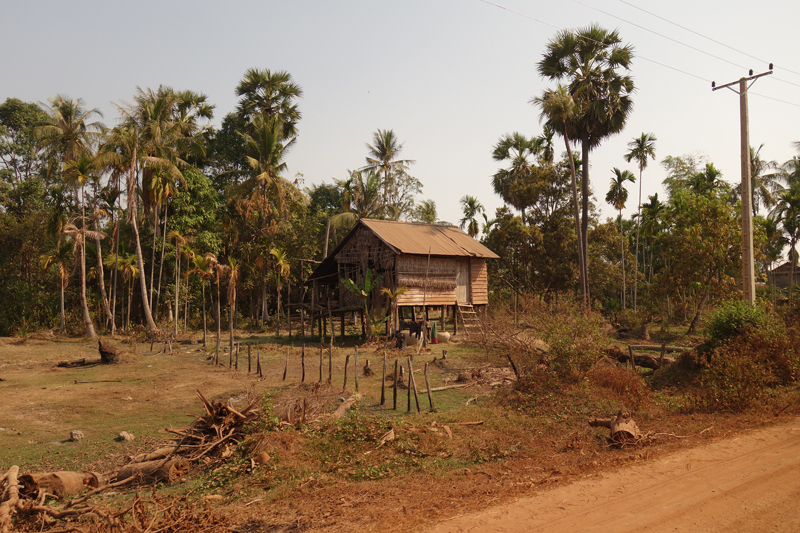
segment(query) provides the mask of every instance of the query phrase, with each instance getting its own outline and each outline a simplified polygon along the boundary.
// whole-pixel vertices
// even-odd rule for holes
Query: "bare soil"
[[[508,374],[504,355],[448,344],[448,364],[429,366],[432,388],[455,383],[457,376],[482,368],[486,378],[467,388],[435,393],[438,413],[426,413],[427,397],[420,396],[423,413],[406,413],[406,391],[401,391],[398,411],[379,404],[382,356],[372,348],[360,350],[360,364],[368,357],[377,376],[360,377],[360,389],[365,395],[349,425],[306,426],[265,433],[258,445],[274,459],[267,465],[249,469],[249,458],[211,469],[196,469],[186,482],[161,488],[165,493],[184,495],[204,508],[210,522],[185,531],[391,531],[410,530],[463,531],[593,530],[596,524],[610,531],[661,530],[674,522],[683,529],[710,530],[726,522],[734,532],[758,526],[761,506],[746,512],[740,501],[756,502],[753,491],[774,499],[758,504],[791,525],[796,516],[789,499],[798,495],[797,454],[800,407],[796,391],[745,414],[681,413],[669,396],[642,399],[635,416],[642,431],[655,436],[641,446],[618,449],[608,445],[605,429],[588,428],[587,417],[611,415],[630,399],[610,389],[588,390],[581,384],[553,391],[541,390],[536,398],[518,398],[496,382]],[[247,403],[269,391],[277,411],[287,412],[304,400],[330,413],[353,388],[352,370],[347,387],[342,388],[344,359],[353,348],[335,348],[332,384],[313,385],[319,376],[318,347],[307,349],[305,384],[300,382],[299,347],[292,348],[288,380],[281,380],[287,349],[271,338],[240,335],[259,344],[264,378],[247,372],[246,351],[240,352],[238,372],[228,366],[228,354],[221,356],[224,365],[213,367],[195,337],[175,345],[175,354],[150,353],[148,344],[110,339],[125,351],[120,364],[65,369],[54,366],[59,359],[97,358],[96,342],[40,337],[21,343],[16,339],[0,339],[0,473],[16,463],[25,471],[71,469],[109,470],[120,466],[128,455],[152,449],[169,436],[163,428],[188,425],[202,409],[194,394],[197,388],[210,399]],[[389,426],[395,429],[397,440],[378,447],[379,437]],[[71,429],[82,429],[87,439],[77,443],[66,441]],[[134,443],[117,442],[114,438],[122,430],[137,434]],[[691,508],[700,514],[695,528],[682,513]],[[432,360],[435,353],[423,353],[415,362],[415,369]],[[760,481],[751,489],[739,488],[739,478]],[[706,494],[710,489],[728,495],[719,500]],[[699,521],[703,514],[732,519]],[[111,507],[123,494],[103,499]],[[417,387],[424,388],[424,377],[416,372]],[[735,477],[712,477],[726,469]],[[755,442],[763,445],[750,451],[743,445]],[[773,463],[778,451],[785,462]]]
[[[476,513],[465,514],[443,521],[430,531],[437,533],[452,532],[478,532],[487,533],[529,531],[566,532],[581,531],[610,531],[621,532],[657,531],[794,532],[800,530],[800,418],[790,422],[742,434],[695,448],[680,451],[651,462],[609,473],[588,475],[575,483],[520,498],[515,501]]]

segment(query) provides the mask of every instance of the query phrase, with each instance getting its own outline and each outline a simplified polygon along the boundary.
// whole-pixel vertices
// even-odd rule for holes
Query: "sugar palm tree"
[[[574,223],[578,250],[579,275],[581,288],[583,307],[587,309],[589,304],[587,256],[581,243],[583,242],[577,186],[577,176],[574,159],[571,148],[571,136],[575,130],[575,122],[578,110],[574,99],[566,87],[560,84],[554,89],[546,89],[542,96],[533,98],[529,101],[541,109],[540,120],[546,120],[546,124],[564,138],[567,155],[570,165]]]
[[[46,271],[55,266],[58,274],[60,294],[60,330],[63,334],[66,330],[64,295],[70,276],[69,263],[69,257],[71,254],[70,245],[66,242],[62,241],[49,253],[40,255],[42,269]]]
[[[641,204],[642,178],[643,170],[647,167],[648,159],[655,159],[655,143],[657,139],[653,133],[642,133],[639,137],[634,139],[628,143],[629,151],[624,157],[628,163],[634,160],[638,163],[639,173],[639,187],[637,209],[637,231],[635,249],[635,271],[638,275],[639,241],[641,225]],[[634,285],[633,299],[634,311],[637,312],[637,306],[638,284],[635,280]]]
[[[460,202],[464,216],[460,221],[460,228],[464,230],[465,226],[469,235],[474,238],[479,234],[479,224],[476,217],[485,210],[483,206],[475,196],[466,195],[461,198]]]
[[[295,101],[303,95],[303,89],[295,82],[287,71],[277,71],[273,72],[268,69],[261,70],[256,68],[249,68],[236,88],[236,93],[240,98],[237,110],[238,115],[247,122],[252,123],[255,127],[255,118],[264,115],[269,118],[278,118],[283,138],[297,136],[296,126],[301,118],[301,114]]]
[[[613,206],[618,210],[619,216],[621,248],[622,286],[622,309],[626,310],[626,282],[624,252],[624,235],[622,225],[623,221],[621,212],[624,207],[628,197],[628,192],[625,186],[626,181],[635,182],[635,176],[629,171],[622,171],[615,167],[612,171],[613,175],[610,188],[605,198],[607,202]]]
[[[562,30],[549,42],[544,56],[537,66],[540,75],[554,81],[566,81],[569,94],[573,97],[576,108],[570,124],[571,137],[580,141],[582,153],[582,198],[581,243],[584,258],[588,258],[588,235],[590,184],[589,179],[589,151],[601,144],[604,139],[622,130],[633,107],[631,95],[635,88],[632,78],[621,71],[629,70],[633,56],[633,48],[629,45],[623,45],[617,30],[609,31],[595,24],[576,31]]]

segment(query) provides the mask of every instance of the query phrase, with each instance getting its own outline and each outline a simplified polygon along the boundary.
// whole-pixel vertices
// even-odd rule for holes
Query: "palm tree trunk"
[[[86,329],[86,333],[89,338],[96,338],[97,336],[93,324],[87,302],[86,291],[86,268],[85,245],[85,221],[84,192],[81,199],[82,218],[80,244],[80,299],[82,311],[82,316]]]
[[[159,278],[156,296],[156,307],[155,305],[156,316],[158,316],[160,297],[162,284],[162,280],[164,257],[165,251],[166,235],[168,215],[168,202],[165,205],[165,212],[163,230],[162,248],[161,250],[159,266]]]
[[[205,282],[201,280],[201,289],[203,301],[203,348],[206,348],[207,326],[206,311],[205,283]]]
[[[179,300],[180,278],[180,244],[178,241],[176,244],[176,258],[175,281],[175,306],[174,329],[174,334],[177,338],[178,331],[179,311]]]
[[[105,287],[104,270],[102,258],[101,240],[99,234],[97,226],[97,222],[95,219],[94,223],[94,227],[96,234],[95,239],[97,255],[98,273],[100,293],[103,309],[108,321],[112,321],[113,317],[111,312],[109,299],[108,299]]]
[[[626,277],[624,257],[624,242],[623,227],[622,223],[621,208],[619,211],[620,227],[621,249],[621,257],[622,279],[622,306],[623,312],[626,308]]]
[[[235,292],[230,303],[229,301],[229,354],[232,358],[233,351],[234,341],[234,328],[235,304]]]
[[[587,303],[590,298],[588,268],[588,235],[589,213],[589,198],[590,194],[589,181],[589,146],[588,133],[583,133],[582,138],[582,182],[581,186],[582,194],[582,213],[581,226],[582,232],[581,236],[582,240],[581,245],[583,250],[584,264],[584,278],[586,285],[586,293]]]
[[[65,312],[64,297],[65,289],[63,276],[59,268],[60,288],[60,330],[63,334],[66,330],[65,319]]]
[[[581,292],[584,309],[588,309],[588,290],[587,281],[585,275],[585,257],[583,251],[578,197],[577,186],[577,180],[574,162],[568,136],[564,134],[566,148],[571,169],[573,205],[573,212],[578,250],[579,277],[581,288]]]
[[[151,268],[149,292],[149,303],[152,309],[153,303],[153,285],[155,276],[154,275],[156,249],[158,230],[158,206],[156,205],[154,209],[153,239],[153,241],[151,256]]]
[[[215,360],[215,364],[218,364],[219,358],[218,358],[221,342],[221,310],[220,301],[221,297],[220,293],[219,276],[217,273],[217,288],[216,311],[216,344],[214,360]]]
[[[134,149],[130,170],[128,189],[128,208],[131,225],[134,238],[136,258],[140,276],[140,284],[142,299],[142,305],[144,316],[148,329],[151,333],[156,332],[158,328],[153,319],[148,299],[146,274],[138,227],[137,214],[138,209],[136,199],[136,177],[135,173],[136,153]]]
[[[641,223],[641,202],[642,180],[642,168],[640,165],[640,173],[639,188],[637,212],[637,230],[636,239],[634,280],[633,295],[633,299],[634,315],[636,315],[638,308],[637,294],[638,284],[638,262],[639,242]],[[644,266],[645,271],[646,273],[646,266]],[[643,257],[643,263],[645,262]]]

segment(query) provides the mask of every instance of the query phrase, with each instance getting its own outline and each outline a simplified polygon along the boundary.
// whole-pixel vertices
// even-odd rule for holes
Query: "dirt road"
[[[432,532],[586,532],[590,531],[615,532],[664,531],[800,532],[800,418],[790,423],[753,431],[704,446],[679,452],[656,461],[609,474],[594,476],[554,490],[540,493],[472,515],[463,515],[439,524]]]

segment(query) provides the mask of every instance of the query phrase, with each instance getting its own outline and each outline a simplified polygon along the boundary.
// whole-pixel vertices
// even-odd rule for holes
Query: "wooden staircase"
[[[475,341],[480,340],[486,340],[486,334],[482,323],[477,313],[472,305],[459,303],[457,308],[464,330],[466,339]]]

